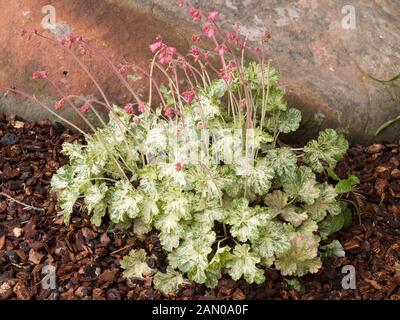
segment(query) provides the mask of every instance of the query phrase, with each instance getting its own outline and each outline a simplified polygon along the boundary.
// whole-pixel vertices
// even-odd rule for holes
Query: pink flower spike
[[[210,12],[208,15],[208,18],[210,21],[215,22],[219,15],[219,12],[215,11],[212,11],[214,12]]]
[[[203,34],[205,34],[207,37],[212,38],[216,35],[216,32],[214,28],[210,26],[210,25],[207,21],[203,26],[202,30]]]
[[[190,7],[189,13],[191,17],[192,17],[194,22],[200,22],[202,18],[201,13],[199,10],[192,7],[191,9]]]
[[[46,71],[37,71],[35,72],[34,72],[32,77],[34,80],[38,80],[46,78],[48,78],[48,72]]]
[[[89,112],[90,106],[88,103],[85,103],[80,109],[80,110],[82,113],[86,113],[88,110]]]
[[[134,110],[133,109],[133,105],[131,103],[127,103],[124,107],[125,112],[128,114],[133,114]]]
[[[184,5],[183,0],[178,0],[178,5],[179,7],[183,7],[183,3]]]

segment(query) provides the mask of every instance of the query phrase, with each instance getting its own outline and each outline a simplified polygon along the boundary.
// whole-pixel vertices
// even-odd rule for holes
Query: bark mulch
[[[49,191],[49,182],[53,173],[67,161],[60,152],[62,142],[78,140],[79,136],[58,125],[51,125],[48,121],[26,122],[13,116],[0,116],[0,296],[0,300],[15,299],[158,299],[166,298],[152,288],[151,280],[130,282],[123,279],[119,262],[132,248],[141,247],[154,254],[158,258],[152,261],[154,267],[165,270],[165,258],[160,249],[160,245],[155,234],[140,242],[131,234],[108,231],[105,225],[99,228],[93,227],[83,207],[77,207],[70,226],[66,227],[56,207],[56,199]],[[349,229],[339,232],[334,238],[339,239],[345,247],[346,257],[327,260],[317,274],[304,276],[301,280],[301,292],[294,291],[276,271],[267,271],[267,282],[261,286],[249,285],[244,282],[222,279],[217,288],[211,290],[201,286],[189,286],[181,289],[173,299],[389,299],[400,299],[400,144],[376,144],[368,147],[353,146],[339,166],[336,173],[343,178],[350,172],[360,177],[361,183],[350,197],[359,208],[359,215],[355,211],[353,224]],[[49,264],[56,266],[57,290],[43,289],[41,283],[43,266]],[[358,282],[355,290],[342,288],[342,268],[346,265],[354,265]],[[16,201],[36,208],[29,208]]]

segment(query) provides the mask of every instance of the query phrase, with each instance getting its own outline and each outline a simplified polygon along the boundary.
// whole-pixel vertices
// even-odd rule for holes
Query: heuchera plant
[[[328,173],[332,174],[336,164],[347,150],[349,142],[333,129],[325,130],[303,148],[292,148],[280,142],[279,135],[294,132],[300,127],[301,111],[288,106],[278,85],[279,74],[265,57],[265,51],[270,35],[266,32],[257,48],[250,46],[240,32],[240,25],[234,24],[231,32],[225,33],[217,26],[218,12],[204,13],[189,4],[189,12],[195,23],[202,23],[201,33],[193,35],[194,44],[203,38],[211,40],[215,50],[204,50],[194,45],[186,57],[165,44],[160,36],[149,47],[154,56],[149,72],[128,64],[117,67],[98,49],[79,37],[70,34],[60,42],[96,84],[104,101],[87,100],[78,108],[72,98],[59,90],[61,98],[55,105],[56,110],[69,103],[84,119],[84,113],[100,106],[109,109],[110,119],[101,129],[92,126],[93,134],[85,134],[86,144],[65,143],[62,150],[71,162],[58,170],[52,181],[52,188],[58,195],[58,202],[68,225],[77,201],[83,201],[95,226],[109,220],[113,228],[131,229],[140,238],[156,229],[169,263],[166,273],[151,269],[147,263],[150,256],[142,249],[133,251],[121,261],[126,278],[153,276],[155,287],[164,293],[175,292],[179,285],[189,280],[213,288],[224,273],[236,280],[243,278],[248,282],[260,284],[265,281],[264,268],[275,268],[285,276],[301,276],[319,271],[322,258],[331,255],[343,256],[344,252],[338,240],[321,246],[321,241],[342,228],[350,218],[345,202],[337,200],[340,192],[328,183]],[[132,100],[122,107],[111,105],[76,52],[76,44],[80,53],[91,52],[103,59],[132,95]],[[143,100],[126,82],[122,74],[131,68],[149,78],[149,96]],[[44,70],[34,73],[34,79],[45,79],[57,88]],[[256,61],[245,63],[246,49],[256,57]],[[156,73],[165,79],[162,86],[155,79]]]

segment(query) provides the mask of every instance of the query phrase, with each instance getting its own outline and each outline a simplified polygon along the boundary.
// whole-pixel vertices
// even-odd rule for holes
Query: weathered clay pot
[[[254,41],[267,29],[272,35],[269,52],[274,64],[282,73],[282,85],[286,90],[288,100],[294,105],[302,109],[304,117],[303,126],[297,137],[304,139],[314,135],[320,128],[328,126],[339,126],[345,129],[353,142],[368,142],[385,139],[392,140],[400,138],[399,125],[395,125],[375,139],[374,132],[381,123],[400,114],[400,83],[383,84],[370,79],[369,74],[381,79],[388,79],[400,72],[400,32],[400,2],[388,0],[378,0],[371,2],[356,0],[351,1],[352,8],[347,6],[348,1],[282,0],[217,0],[213,1],[193,1],[193,4],[205,10],[217,10],[222,13],[225,27],[236,21],[241,23],[243,31]],[[115,62],[132,61],[146,68],[151,55],[147,48],[157,34],[162,34],[166,42],[183,50],[189,46],[191,34],[196,30],[187,13],[178,7],[175,1],[165,0],[55,0],[50,2],[56,9],[57,23],[63,22],[75,32],[105,48]],[[47,0],[21,0],[0,4],[0,85],[14,86],[32,92],[50,103],[50,97],[57,95],[54,91],[40,83],[31,80],[32,71],[44,68],[57,77],[65,90],[71,93],[90,95],[98,93],[87,77],[66,54],[44,43],[34,45],[18,38],[16,34],[21,27],[39,28],[43,17],[42,6],[49,4]],[[86,59],[89,67],[96,70],[96,78],[110,99],[118,103],[128,102],[130,97],[108,70],[91,59]],[[0,111],[18,114],[28,119],[48,117],[31,103],[8,97],[0,99]],[[130,83],[140,92],[146,90],[147,82],[138,75],[131,73],[129,78]],[[82,121],[70,112],[66,111],[75,122],[82,125]],[[352,21],[352,9],[356,17]]]

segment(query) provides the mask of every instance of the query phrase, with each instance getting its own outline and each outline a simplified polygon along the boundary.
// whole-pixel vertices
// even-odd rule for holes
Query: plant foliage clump
[[[69,163],[59,169],[52,179],[52,190],[58,194],[58,205],[63,211],[65,223],[69,225],[77,202],[84,203],[94,225],[109,223],[110,228],[133,231],[140,239],[152,232],[157,232],[162,248],[167,256],[168,266],[165,273],[155,270],[148,263],[151,258],[143,249],[133,250],[120,262],[126,278],[152,277],[155,288],[165,293],[176,291],[179,285],[192,281],[211,288],[217,286],[219,280],[225,273],[235,280],[242,279],[259,284],[265,281],[265,268],[276,268],[283,276],[295,277],[315,272],[321,267],[321,259],[332,255],[343,256],[344,252],[338,240],[327,244],[330,235],[351,223],[351,213],[339,195],[352,192],[359,180],[354,175],[332,187],[328,178],[338,181],[333,169],[349,147],[345,137],[333,129],[326,129],[302,148],[292,148],[281,141],[281,135],[295,132],[301,125],[301,112],[288,106],[278,82],[279,74],[265,57],[270,34],[264,33],[260,47],[251,46],[236,23],[227,34],[217,24],[218,12],[204,13],[182,0],[179,5],[188,4],[193,22],[202,23],[201,34],[193,34],[193,46],[187,55],[179,54],[176,49],[165,44],[160,36],[149,47],[153,55],[149,72],[134,64],[124,64],[117,67],[105,53],[79,36],[71,34],[56,40],[33,30],[27,38],[61,46],[93,82],[102,99],[66,94],[46,71],[35,71],[32,79],[47,81],[62,97],[53,105],[56,111],[68,104],[93,132],[89,135],[35,97],[11,87],[6,90],[31,99],[84,135],[86,143],[64,143],[63,152],[69,159]],[[113,106],[80,55],[93,54],[106,64],[132,97],[123,107]],[[149,80],[148,94],[140,95],[130,86],[124,75],[130,69]],[[201,49],[194,44],[205,38],[215,45],[214,50]],[[88,119],[87,111],[98,117],[103,126],[97,129]],[[109,119],[106,123],[98,112],[99,106],[109,111]],[[245,50],[250,50],[256,61],[245,63]],[[29,32],[22,30],[22,37]],[[289,279],[294,286],[296,279]]]
[[[128,114],[115,105],[113,110],[121,123],[111,119],[108,125],[87,138],[85,145],[65,143],[63,151],[69,158],[69,164],[61,168],[52,180],[52,189],[59,193],[59,206],[64,210],[65,224],[69,223],[75,202],[80,198],[85,203],[95,225],[99,226],[106,214],[115,227],[127,229],[132,228],[139,237],[157,229],[163,249],[168,255],[169,266],[167,273],[157,273],[154,279],[156,287],[165,292],[175,290],[184,280],[183,275],[192,281],[212,287],[216,286],[223,273],[228,273],[235,281],[243,277],[247,282],[260,284],[265,280],[264,268],[273,266],[285,276],[299,276],[317,271],[321,267],[320,241],[341,227],[345,205],[337,200],[338,194],[333,186],[317,181],[316,174],[333,168],[348,148],[346,139],[331,128],[321,132],[318,139],[310,141],[301,152],[286,146],[278,147],[275,138],[281,133],[293,132],[299,127],[301,118],[298,110],[286,106],[275,81],[269,83],[270,96],[268,100],[265,124],[258,120],[250,137],[244,125],[229,114],[223,98],[230,92],[240,92],[242,83],[235,78],[228,86],[221,79],[198,89],[200,99],[183,105],[181,118],[168,118],[157,112],[145,112],[137,116]],[[203,144],[214,149],[225,146],[228,138],[224,136],[215,142],[209,139],[186,139],[189,131],[201,137],[204,129],[199,123],[207,123],[208,127],[228,131],[239,128],[246,145],[253,144],[251,161],[223,161],[205,163],[187,161],[187,150],[201,150]],[[126,277],[142,277],[155,273],[146,264],[146,253],[142,251],[133,252],[122,261]],[[253,100],[259,102],[262,83],[258,65],[251,63],[242,73],[252,84]],[[322,257],[328,252],[343,252],[336,242],[334,248],[324,246]],[[166,90],[165,99],[171,98]],[[203,157],[211,155],[203,152]]]

